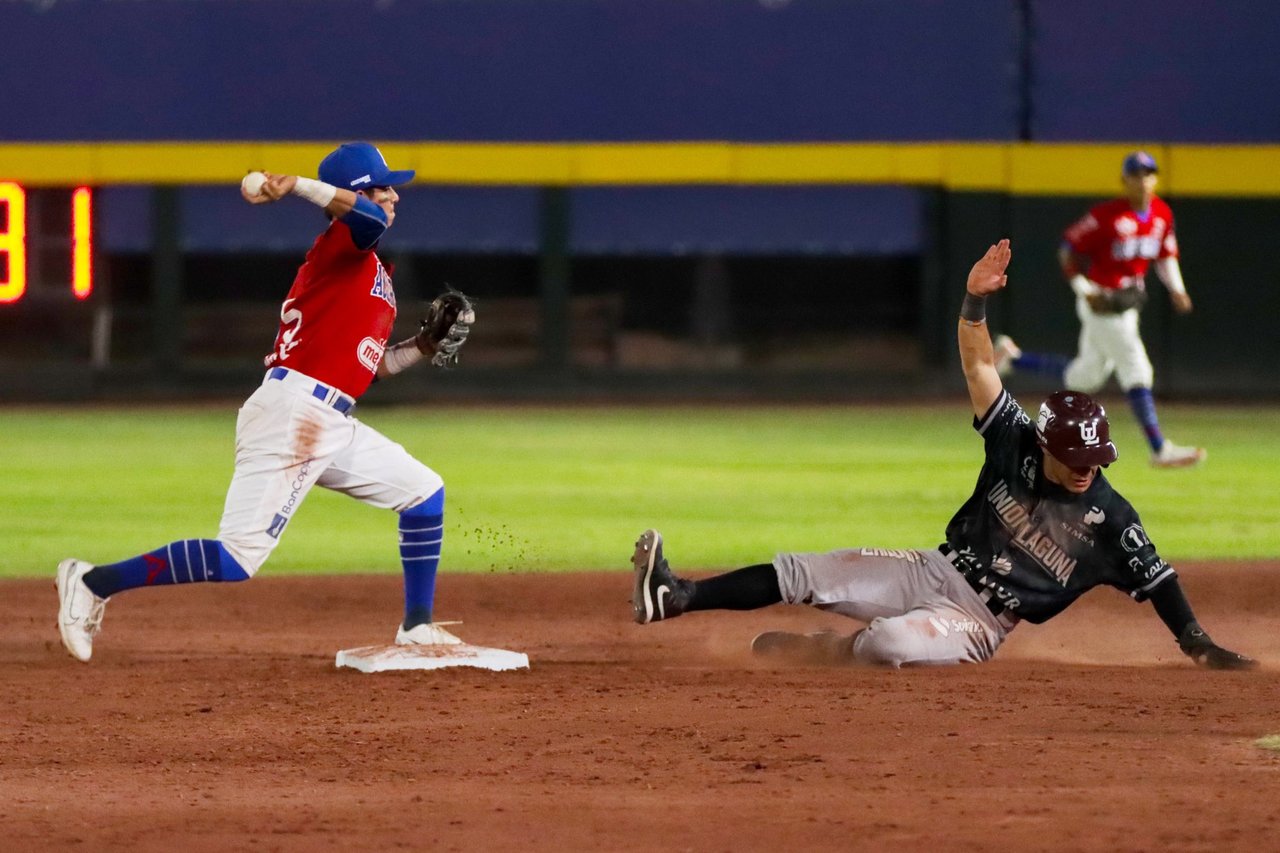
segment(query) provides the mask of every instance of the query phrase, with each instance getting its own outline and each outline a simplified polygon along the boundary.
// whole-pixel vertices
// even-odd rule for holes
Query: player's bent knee
[[[412,512],[429,515],[438,515],[443,513],[445,496],[443,479],[437,473],[422,465],[422,474],[410,489],[402,502],[392,508],[401,515]]]
[[[908,636],[909,629],[900,622],[877,617],[872,621],[867,628],[856,635],[852,647],[854,657],[859,663],[897,668],[911,657],[909,650],[912,638]]]
[[[227,557],[222,561],[224,574],[223,580],[245,580],[253,577],[266,561],[274,547],[275,541],[266,542],[260,541],[263,537],[230,537],[224,536],[218,540]]]
[[[1133,388],[1149,388],[1153,387],[1154,371],[1149,361],[1144,365],[1137,365],[1117,371],[1117,381],[1123,391],[1127,392]]]
[[[217,552],[217,565],[214,569],[214,580],[221,582],[235,582],[248,580],[253,574],[246,570],[239,560],[232,555],[223,543],[217,542],[216,548]]]
[[[443,514],[445,502],[445,491],[443,485],[439,485],[430,495],[420,502],[401,511],[401,516],[438,516]]]

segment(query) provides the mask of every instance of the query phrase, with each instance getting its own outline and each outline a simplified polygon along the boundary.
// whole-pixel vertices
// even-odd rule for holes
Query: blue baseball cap
[[[1132,153],[1125,157],[1122,168],[1122,175],[1137,175],[1145,172],[1158,173],[1157,163],[1150,154],[1140,150]]]
[[[368,142],[349,142],[341,145],[322,160],[319,166],[318,174],[321,181],[343,189],[357,190],[373,187],[395,186],[409,183],[415,176],[415,170],[390,170],[378,148]]]

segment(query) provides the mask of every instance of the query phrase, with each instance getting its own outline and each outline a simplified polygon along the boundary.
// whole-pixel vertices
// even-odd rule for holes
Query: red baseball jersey
[[[358,250],[347,225],[335,219],[311,247],[281,308],[280,325],[273,351],[264,359],[266,367],[282,366],[304,373],[357,399],[372,382],[397,315],[391,278],[373,250]]]
[[[1141,284],[1152,259],[1179,256],[1171,209],[1161,198],[1153,197],[1149,211],[1145,215],[1133,210],[1127,199],[1121,198],[1097,205],[1065,232],[1064,239],[1072,251],[1089,258],[1088,278],[1104,288],[1115,289]]]

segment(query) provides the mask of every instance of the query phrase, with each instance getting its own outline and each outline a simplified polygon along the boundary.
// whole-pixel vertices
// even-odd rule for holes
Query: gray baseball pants
[[[1005,616],[997,618],[942,553],[936,550],[891,550],[866,548],[817,553],[781,553],[773,560],[784,602],[810,605],[869,623],[853,642],[853,653],[858,662],[892,667],[982,662],[990,659],[1017,621]]]

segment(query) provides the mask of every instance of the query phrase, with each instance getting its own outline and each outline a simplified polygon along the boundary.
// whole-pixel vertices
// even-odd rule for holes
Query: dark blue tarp
[[[1033,5],[1032,138],[1041,141],[1125,141],[1274,143],[1280,139],[1280,62],[1276,57],[1280,38],[1280,4],[1274,0],[1127,0],[1123,4],[1105,0],[1038,0]]]
[[[378,0],[54,0],[48,3],[0,2],[0,116],[0,140],[348,139],[409,140],[756,140],[1004,139],[1015,131],[1015,4],[1006,0],[876,0],[424,0],[417,2]]]

